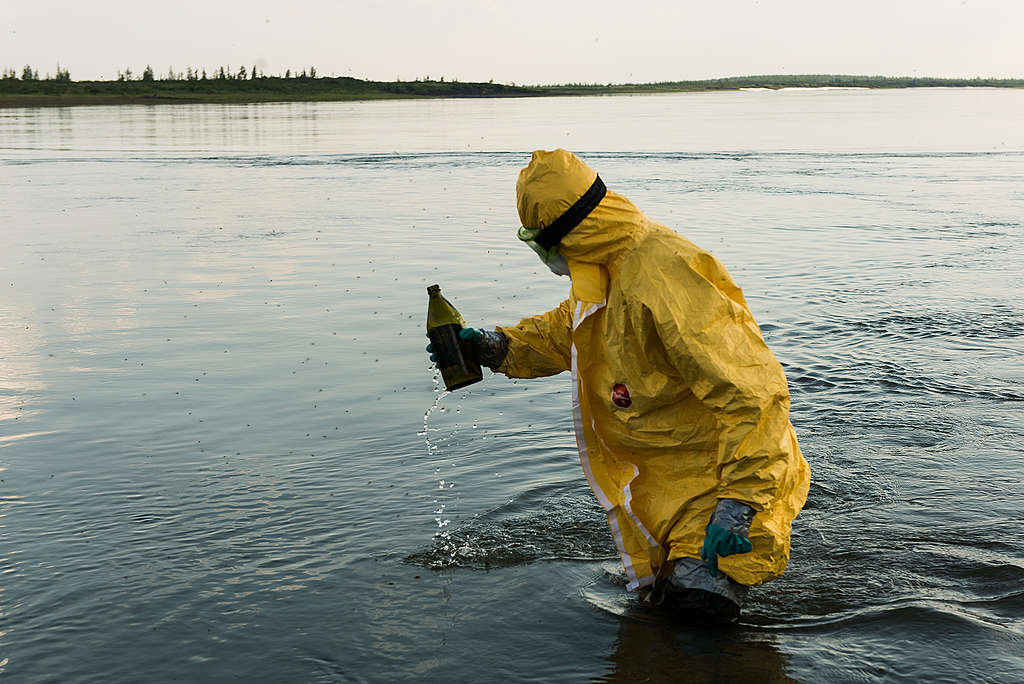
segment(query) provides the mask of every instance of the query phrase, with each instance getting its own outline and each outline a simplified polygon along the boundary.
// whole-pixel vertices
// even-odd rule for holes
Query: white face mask
[[[545,262],[551,272],[560,276],[571,276],[569,266],[567,260],[562,255],[558,254]]]

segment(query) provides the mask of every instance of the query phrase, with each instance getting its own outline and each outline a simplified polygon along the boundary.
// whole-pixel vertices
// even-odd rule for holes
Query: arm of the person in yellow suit
[[[496,370],[510,377],[521,378],[530,378],[554,375],[569,369],[571,364],[571,315],[568,299],[558,307],[544,314],[524,319],[514,327],[499,326],[495,329],[508,337],[508,352],[502,364]]]
[[[680,284],[660,289],[651,299],[651,322],[669,358],[694,396],[715,417],[719,490],[716,496],[747,503],[757,510],[764,510],[776,497],[787,475],[789,428],[789,393],[782,368],[765,343],[758,327],[738,290],[727,296],[720,282],[733,283],[722,266],[707,254],[720,270],[712,279],[694,269],[683,270]]]

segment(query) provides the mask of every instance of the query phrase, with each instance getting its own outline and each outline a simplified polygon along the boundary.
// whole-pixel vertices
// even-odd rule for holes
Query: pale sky
[[[633,2],[534,0],[392,0],[380,3],[339,0],[187,0],[178,3],[125,0],[58,1],[0,0],[0,67],[20,69],[28,63],[42,74],[53,72],[58,61],[77,80],[114,77],[127,66],[138,74],[147,63],[160,75],[189,66],[211,70],[220,65],[257,65],[269,75],[314,65],[318,72],[379,80],[430,78],[544,84],[575,82],[646,82],[757,74],[829,73],[969,77],[1024,77],[1024,0],[690,0]]]

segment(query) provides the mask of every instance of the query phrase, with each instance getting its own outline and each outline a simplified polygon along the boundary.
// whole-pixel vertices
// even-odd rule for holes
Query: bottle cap
[[[438,293],[440,292],[440,288],[438,284],[434,284],[427,287],[427,293],[430,294]]]

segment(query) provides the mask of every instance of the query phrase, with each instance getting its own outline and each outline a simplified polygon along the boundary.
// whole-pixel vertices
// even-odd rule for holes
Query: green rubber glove
[[[474,343],[479,342],[483,337],[482,331],[472,328],[462,328],[459,332],[459,338]],[[430,354],[430,360],[436,363],[436,357],[432,352],[432,344],[428,344],[426,347],[426,351]]]
[[[704,542],[701,552],[701,559],[705,561],[712,576],[718,576],[718,557],[750,552],[753,547],[750,540],[733,533],[724,528],[712,523],[708,525]]]

